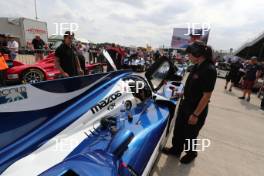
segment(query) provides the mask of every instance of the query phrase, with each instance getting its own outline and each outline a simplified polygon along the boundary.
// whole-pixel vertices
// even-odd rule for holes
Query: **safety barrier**
[[[25,64],[34,64],[35,62],[35,52],[31,50],[19,50],[18,54],[17,55],[15,60],[19,61]],[[96,52],[93,49],[92,51],[88,51],[82,52],[83,55],[87,64],[92,64],[100,62],[107,62],[104,60],[100,59]],[[45,58],[48,54],[55,51],[53,50],[39,50],[43,52]]]

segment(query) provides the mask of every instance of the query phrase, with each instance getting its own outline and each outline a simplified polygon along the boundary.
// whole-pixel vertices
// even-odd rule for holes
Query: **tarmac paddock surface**
[[[252,95],[250,103],[244,100],[239,100],[238,97],[242,95],[241,90],[234,88],[232,93],[224,90],[225,79],[218,79],[209,107],[209,113],[205,124],[200,132],[199,139],[210,139],[211,145],[203,151],[198,152],[198,156],[195,161],[188,165],[182,165],[176,157],[162,154],[160,156],[156,162],[151,174],[153,176],[233,176],[264,176],[264,111],[260,110],[260,99],[257,98],[256,95]],[[171,133],[166,146],[170,147],[171,143],[172,133]]]

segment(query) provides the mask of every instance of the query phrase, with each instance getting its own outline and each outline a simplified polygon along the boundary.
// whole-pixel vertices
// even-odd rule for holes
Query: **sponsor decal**
[[[30,28],[26,30],[28,32],[34,34],[47,34],[47,31],[42,29],[32,28]]]
[[[122,94],[120,91],[116,91],[116,92],[107,97],[103,100],[98,103],[93,107],[91,109],[92,113],[94,114],[98,112],[104,108],[109,105],[123,95]],[[114,107],[112,106],[107,109],[109,110]]]
[[[5,89],[1,89],[0,92],[0,104],[10,103],[23,100],[28,98],[26,88],[25,86],[20,86],[22,87],[17,87]]]
[[[107,109],[110,111],[114,109],[116,105],[117,104],[113,103],[109,105]]]

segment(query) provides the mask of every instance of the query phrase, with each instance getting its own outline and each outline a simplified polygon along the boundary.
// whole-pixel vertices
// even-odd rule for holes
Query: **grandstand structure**
[[[261,33],[261,34],[252,40],[244,44],[234,52],[234,55],[238,56],[245,59],[249,59],[250,57],[254,56],[258,57],[259,60],[264,61],[264,32]]]

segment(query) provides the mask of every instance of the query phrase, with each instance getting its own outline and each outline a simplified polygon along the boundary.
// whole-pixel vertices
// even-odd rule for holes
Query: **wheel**
[[[30,70],[26,70],[23,75],[22,78],[22,83],[35,83],[40,82],[45,80],[45,78],[44,74],[41,70],[37,69],[28,69]]]

